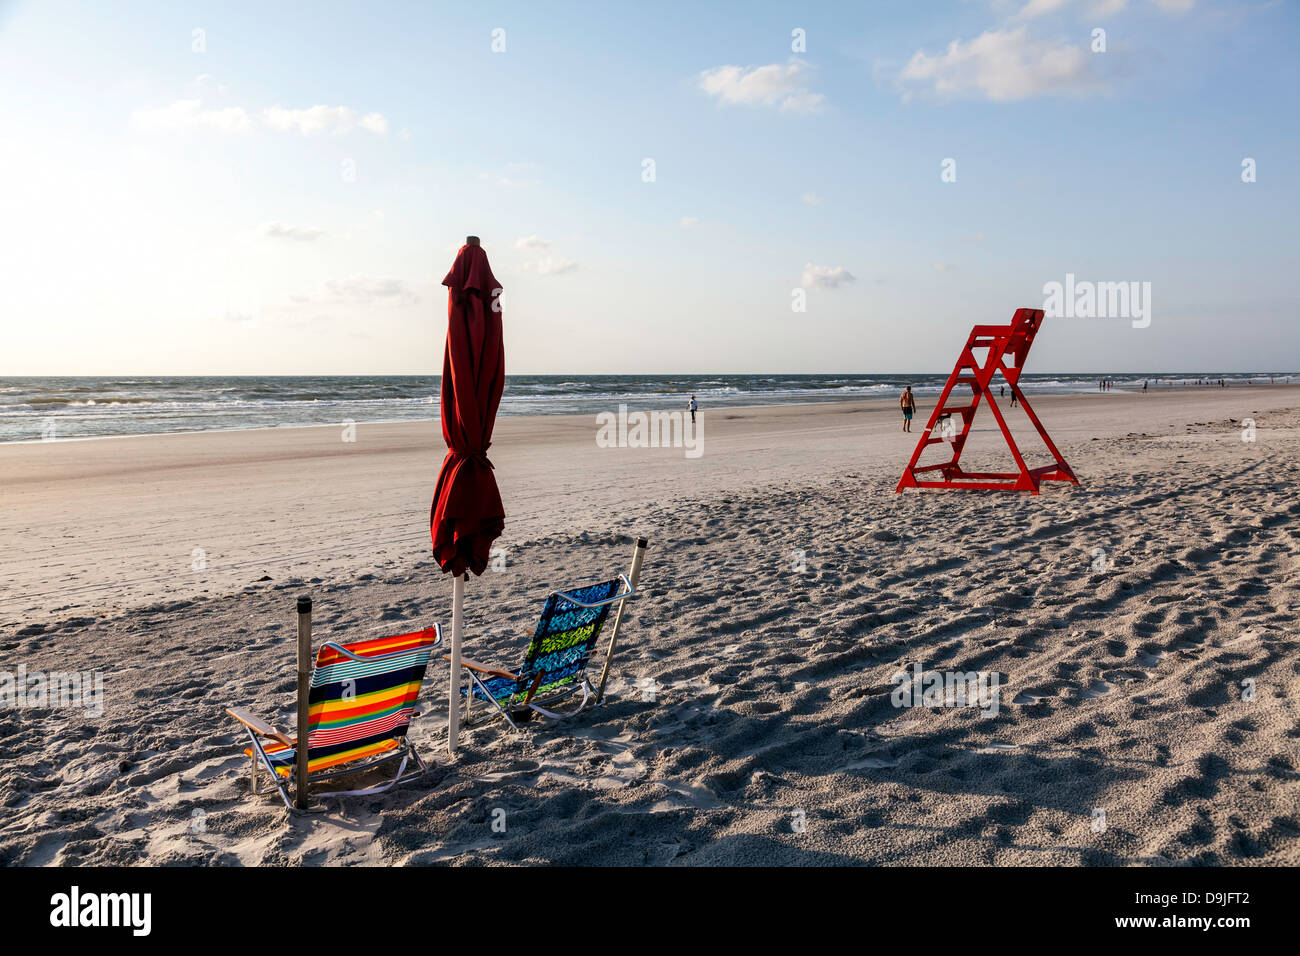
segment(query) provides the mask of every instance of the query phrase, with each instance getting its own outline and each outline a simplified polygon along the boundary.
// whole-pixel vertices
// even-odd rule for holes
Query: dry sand
[[[331,801],[328,813],[290,820],[273,797],[249,798],[243,744],[222,708],[241,704],[289,727],[294,686],[293,597],[307,590],[317,599],[316,640],[347,640],[449,621],[450,584],[428,560],[427,513],[442,446],[436,423],[362,426],[351,444],[333,427],[0,446],[0,671],[103,671],[104,714],[67,709],[0,709],[0,862],[22,864],[307,863],[874,864],[1300,863],[1300,667],[1294,618],[1300,603],[1300,388],[1257,388],[1040,398],[1033,403],[1084,485],[1045,487],[1042,496],[892,491],[917,436],[901,436],[892,404],[862,403],[704,411],[704,456],[691,460],[679,449],[598,449],[592,417],[502,419],[492,453],[507,507],[506,568],[471,581],[466,648],[476,658],[513,665],[546,592],[624,569],[637,534],[652,542],[605,706],[559,725],[534,724],[515,735],[500,721],[469,729],[454,763],[445,756],[446,664],[432,666],[413,738],[436,764],[428,775],[381,796]],[[892,675],[914,663],[942,671],[998,673],[998,709],[894,707]],[[975,442],[991,455],[995,436],[985,418]],[[1242,442],[1242,418],[1256,419],[1256,442]]]

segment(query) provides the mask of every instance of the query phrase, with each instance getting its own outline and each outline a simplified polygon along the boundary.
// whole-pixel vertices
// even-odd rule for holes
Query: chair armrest
[[[594,602],[583,602],[574,597],[572,593],[557,590],[550,593],[558,596],[570,603],[586,609],[591,609],[622,601],[640,593],[632,585],[626,574],[620,573],[618,577],[626,589],[608,598]]]
[[[465,668],[473,670],[492,676],[514,679],[518,680],[518,675],[501,669],[491,668],[470,659],[462,657],[461,664]],[[450,655],[443,655],[444,660],[450,660]]]
[[[394,657],[398,657],[412,653],[410,650],[400,650],[381,655],[361,656],[354,653],[342,645],[335,642],[326,642],[322,647],[327,647],[344,657],[357,662],[370,663],[379,662]],[[431,628],[426,628],[425,631],[434,630],[436,636],[434,642],[428,646],[431,651],[442,643],[442,632],[439,624],[435,623]]]
[[[245,726],[260,736],[272,739],[291,747],[296,745],[296,737],[290,737],[265,721],[248,712],[243,708],[227,708],[226,713]]]

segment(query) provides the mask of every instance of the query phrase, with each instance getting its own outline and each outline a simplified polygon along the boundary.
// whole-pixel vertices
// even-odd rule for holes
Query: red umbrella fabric
[[[468,570],[480,576],[486,567],[492,542],[503,532],[505,513],[491,465],[487,455],[504,384],[504,353],[498,295],[502,288],[493,275],[485,252],[472,236],[459,251],[453,265],[442,284],[448,287],[448,329],[441,386],[441,417],[444,440],[449,450],[440,469],[431,511],[431,535],[434,556],[443,571],[459,576]]]

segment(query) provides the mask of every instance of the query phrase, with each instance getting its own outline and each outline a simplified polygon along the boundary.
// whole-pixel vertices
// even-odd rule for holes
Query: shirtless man
[[[900,405],[903,416],[903,421],[902,432],[911,432],[910,426],[915,410],[915,401],[910,384],[900,396]]]

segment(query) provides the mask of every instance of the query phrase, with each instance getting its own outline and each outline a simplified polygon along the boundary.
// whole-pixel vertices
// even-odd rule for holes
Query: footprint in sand
[[[840,768],[840,772],[847,772],[865,769],[890,769],[898,766],[898,761],[884,758],[874,757],[866,757],[868,758],[848,764]]]
[[[1044,692],[1022,691],[1012,701],[1012,705],[1024,706],[1028,706],[1037,704],[1051,697],[1051,694]]]
[[[1143,671],[1135,669],[1117,669],[1108,671],[1102,674],[1103,682],[1121,683],[1146,680],[1152,676]]]
[[[1144,667],[1154,667],[1160,663],[1166,656],[1165,652],[1159,648],[1143,647],[1140,650],[1136,660],[1138,664]]]

